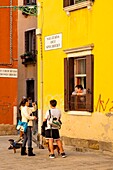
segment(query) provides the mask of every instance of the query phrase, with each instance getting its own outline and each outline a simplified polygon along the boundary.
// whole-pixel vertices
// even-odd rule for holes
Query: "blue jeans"
[[[26,147],[26,144],[28,140],[28,148],[31,148],[32,146],[32,132],[31,128],[33,127],[29,126],[28,125],[27,132],[24,132],[24,140],[22,146],[22,147]]]

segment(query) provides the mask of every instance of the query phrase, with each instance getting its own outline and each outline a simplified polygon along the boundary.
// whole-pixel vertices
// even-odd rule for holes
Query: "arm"
[[[34,120],[35,118],[35,116],[30,116],[31,112],[32,114],[31,110],[31,108],[30,110],[27,106],[26,108],[24,108],[23,112],[23,116],[28,120]]]

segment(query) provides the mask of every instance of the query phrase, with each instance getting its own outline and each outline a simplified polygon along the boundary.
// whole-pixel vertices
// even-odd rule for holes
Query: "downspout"
[[[40,3],[42,4],[38,6],[41,8],[40,11],[40,24],[38,24],[38,27],[41,27],[37,29],[40,31],[38,33],[37,31],[37,35],[39,38],[39,42],[38,46],[40,46],[40,49],[38,47],[38,50],[40,50],[40,105],[40,111],[38,111],[38,117],[39,115],[38,124],[38,132],[40,135],[39,148],[42,149],[43,147],[43,138],[41,134],[41,127],[43,120],[43,51],[42,38],[43,22],[43,2]],[[39,12],[39,9],[38,10]],[[39,23],[39,20],[38,21]]]

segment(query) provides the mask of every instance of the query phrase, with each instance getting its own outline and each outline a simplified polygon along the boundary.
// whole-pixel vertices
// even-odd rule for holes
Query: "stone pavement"
[[[17,136],[0,136],[0,170],[45,170],[45,169],[48,170],[113,170],[113,155],[100,153],[101,152],[78,152],[72,147],[65,147],[65,151],[67,155],[67,157],[65,158],[60,157],[62,156],[57,156],[57,152],[56,154],[56,158],[54,159],[50,159],[48,156],[48,151],[45,147],[45,149],[40,149],[35,145],[37,144],[33,143],[34,151],[34,153],[37,155],[33,157],[23,156],[20,155],[20,150],[19,148],[15,154],[14,155],[13,150],[8,150],[9,144],[9,143],[8,139],[13,138],[13,139],[17,139]]]

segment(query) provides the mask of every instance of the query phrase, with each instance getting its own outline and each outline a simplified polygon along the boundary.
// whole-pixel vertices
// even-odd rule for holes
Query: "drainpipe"
[[[41,72],[40,79],[40,102],[41,100],[40,105],[41,110],[40,115],[40,123],[42,126],[43,118],[43,56],[42,43],[42,35],[40,35],[40,58],[41,56],[40,67],[41,68],[40,71]],[[44,137],[40,136],[40,144],[39,148],[42,148],[43,138]]]
[[[40,52],[40,109],[38,113],[39,114],[38,127],[38,134],[39,132],[40,137],[40,141],[39,148],[42,149],[43,147],[42,142],[43,144],[43,138],[40,134],[41,134],[41,127],[43,120],[43,53],[42,38],[42,34],[43,20],[41,20],[42,18],[42,13],[41,13],[43,10],[44,9],[41,10],[42,7],[43,8],[43,4],[41,1],[41,5],[37,6],[41,8],[39,9],[38,8],[38,12],[40,10],[40,20],[41,23],[40,27],[42,28],[38,28],[37,31],[36,35],[39,37]]]

